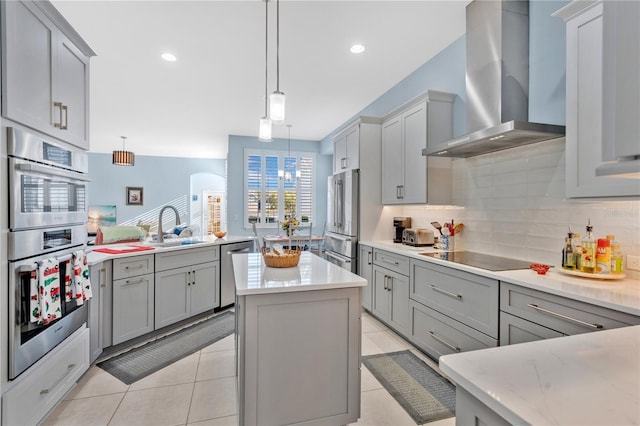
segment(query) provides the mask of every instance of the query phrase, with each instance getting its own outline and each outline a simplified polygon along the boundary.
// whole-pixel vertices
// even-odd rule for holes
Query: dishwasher
[[[246,241],[237,243],[225,244],[221,246],[221,274],[220,303],[219,310],[234,304],[235,302],[235,281],[233,269],[232,256],[233,254],[246,253],[253,251],[254,241]]]

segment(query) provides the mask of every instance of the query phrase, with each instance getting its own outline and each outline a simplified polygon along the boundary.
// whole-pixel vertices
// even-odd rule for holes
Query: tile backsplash
[[[565,143],[563,138],[479,156],[453,160],[453,198],[455,206],[404,206],[401,214],[412,217],[413,227],[430,228],[431,221],[447,221],[464,222],[464,231],[457,237],[456,248],[556,265],[560,264],[562,247],[569,228],[585,237],[585,227],[589,218],[594,228],[594,237],[601,238],[608,234],[614,234],[624,254],[640,254],[640,200],[569,199],[565,197]],[[638,277],[635,272],[626,270],[628,275]]]

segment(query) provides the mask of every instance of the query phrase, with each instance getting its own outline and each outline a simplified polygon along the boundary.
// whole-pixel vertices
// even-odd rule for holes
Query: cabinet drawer
[[[385,251],[377,249],[374,249],[373,253],[373,263],[398,273],[408,276],[409,274],[409,259],[408,257]]]
[[[17,379],[15,386],[2,395],[2,424],[9,425],[34,425],[39,423],[43,418],[73,386],[89,367],[89,331],[86,327],[76,332],[33,366]]]
[[[551,338],[566,336],[564,334],[548,328],[520,318],[504,312],[500,312],[500,346],[523,343]]]
[[[434,309],[492,337],[498,340],[499,281],[465,272],[420,261],[411,260],[411,286],[410,297],[414,300]]]
[[[176,268],[188,266],[220,260],[219,250],[219,246],[207,246],[207,247],[191,248],[155,254],[156,271],[163,271]]]
[[[154,272],[154,255],[144,255],[140,256],[135,256],[113,260],[113,278],[114,280],[136,276]]]
[[[583,302],[530,289],[507,283],[501,283],[501,310],[524,319],[528,320],[564,334],[570,335],[640,324],[640,317],[620,312]]]
[[[437,312],[414,301],[410,301],[411,327],[410,340],[416,345],[436,359],[443,355],[498,346],[498,341],[463,324]]]

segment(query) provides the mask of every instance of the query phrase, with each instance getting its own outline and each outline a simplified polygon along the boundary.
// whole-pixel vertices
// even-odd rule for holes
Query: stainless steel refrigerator
[[[359,168],[335,174],[328,177],[328,201],[327,222],[325,238],[325,254],[327,260],[355,273],[357,272],[357,247],[359,232]]]

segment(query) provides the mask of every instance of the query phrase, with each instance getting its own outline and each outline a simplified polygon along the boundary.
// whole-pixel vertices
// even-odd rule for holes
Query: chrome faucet
[[[180,225],[180,218],[178,210],[174,207],[169,205],[166,205],[160,210],[158,222],[158,242],[162,243],[164,240],[162,225],[162,220],[163,214],[166,209],[171,209],[174,211],[176,218],[176,226]]]

